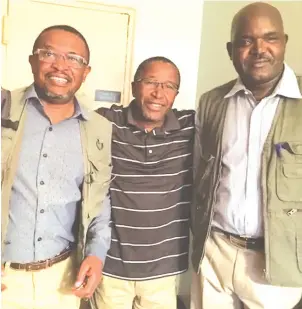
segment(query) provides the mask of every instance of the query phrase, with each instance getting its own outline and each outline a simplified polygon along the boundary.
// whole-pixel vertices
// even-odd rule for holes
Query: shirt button
[[[150,148],[149,153],[151,154],[153,152]]]
[[[47,156],[46,152],[45,154],[44,152],[43,157],[46,158]]]
[[[51,127],[49,127],[49,131],[52,131],[54,129]]]
[[[44,181],[40,181],[40,185],[44,185]]]
[[[41,241],[43,239],[40,237],[36,240]]]
[[[42,209],[41,208],[40,213],[44,213],[44,209]]]

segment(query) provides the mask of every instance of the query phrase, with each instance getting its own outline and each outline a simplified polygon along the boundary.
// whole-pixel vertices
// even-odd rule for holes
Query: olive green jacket
[[[79,223],[78,234],[78,258],[80,262],[84,256],[87,230],[93,218],[97,216],[100,212],[102,202],[108,193],[111,176],[111,144],[112,124],[103,117],[94,112],[87,112],[88,121],[84,120],[80,122],[80,130],[84,161],[84,169],[85,173],[82,191],[82,206],[79,210],[78,219]],[[1,108],[1,172],[1,182],[2,194],[1,199],[2,205],[1,222],[2,244],[1,250],[3,251],[5,247],[4,241],[8,224],[9,212],[9,202],[17,166],[26,115],[26,103],[23,97],[28,88],[23,88],[11,92],[11,96],[2,99]]]
[[[262,190],[261,194],[263,209],[265,245],[266,278],[273,285],[296,287],[302,287],[302,99],[291,99],[282,97],[277,109],[271,129],[264,145],[262,156],[261,184]],[[221,143],[228,102],[224,97],[233,87],[236,81],[231,81],[204,94],[201,98],[196,121],[196,128],[194,152],[194,177],[193,200],[191,212],[191,216],[193,239],[193,247],[192,260],[195,271],[199,272],[199,266],[204,254],[204,246],[210,230],[217,189],[222,168],[221,164],[222,148]],[[297,77],[299,86],[302,93],[302,77]]]

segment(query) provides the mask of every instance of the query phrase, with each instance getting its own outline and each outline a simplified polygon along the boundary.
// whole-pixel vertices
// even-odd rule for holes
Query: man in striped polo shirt
[[[176,309],[176,275],[185,272],[188,267],[189,227],[189,212],[191,200],[192,172],[192,147],[194,131],[194,110],[179,111],[171,109],[178,92],[180,81],[180,72],[173,62],[163,57],[154,57],[146,60],[140,64],[135,74],[132,89],[134,100],[125,108],[115,105],[108,109],[102,108],[97,111],[113,122],[112,145],[113,179],[111,183],[112,223],[112,242],[105,263],[103,280],[93,298],[94,307],[100,309],[117,309],[147,308]]]

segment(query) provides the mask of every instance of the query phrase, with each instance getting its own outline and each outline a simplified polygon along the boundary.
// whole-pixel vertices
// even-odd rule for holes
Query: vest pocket
[[[90,171],[91,183],[94,182],[100,184],[106,184],[110,183],[111,179],[110,177],[111,173],[111,166],[104,163],[98,158],[99,159],[93,160],[89,160],[90,167]]]
[[[280,163],[277,172],[277,194],[280,200],[290,202],[302,202],[302,164]],[[302,209],[302,203],[301,206]]]
[[[109,187],[111,180],[111,165],[103,163],[103,161],[99,158],[89,158],[90,172],[89,174],[85,176],[85,181],[88,186],[88,201],[89,199],[87,217],[91,219],[98,215],[101,212],[103,200],[108,193]]]
[[[302,202],[302,142],[286,142],[278,144],[276,149],[277,153],[277,159],[276,182],[276,189],[278,198],[283,201],[290,202]],[[302,203],[297,207],[302,208]]]

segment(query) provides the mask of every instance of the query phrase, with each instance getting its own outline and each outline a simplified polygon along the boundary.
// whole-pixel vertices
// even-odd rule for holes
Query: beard
[[[74,92],[70,91],[69,91],[65,94],[60,94],[54,93],[45,88],[45,89],[42,88],[36,85],[35,84],[35,89],[37,94],[39,98],[48,103],[55,104],[65,104],[70,102],[74,97]]]

